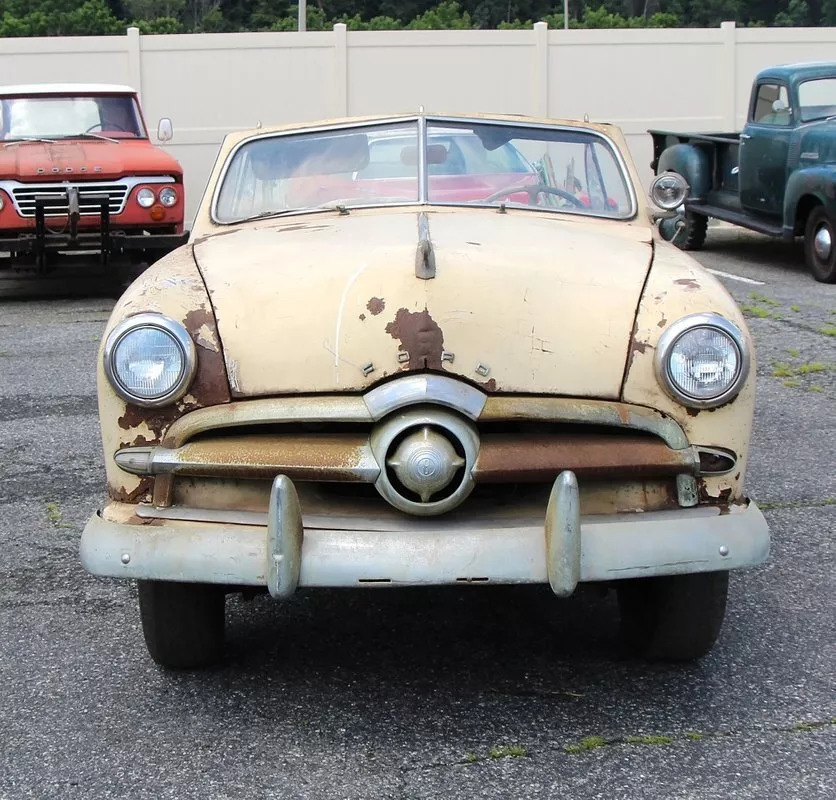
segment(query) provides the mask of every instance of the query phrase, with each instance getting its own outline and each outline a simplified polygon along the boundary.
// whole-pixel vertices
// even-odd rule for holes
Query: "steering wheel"
[[[529,205],[535,205],[538,194],[548,194],[557,196],[569,202],[576,207],[581,208],[585,208],[584,204],[579,199],[569,192],[561,189],[544,184],[532,184],[530,185],[522,185],[512,186],[501,189],[484,199],[487,201],[492,201],[507,197],[513,194],[524,192],[528,195]]]
[[[128,130],[117,123],[113,122],[108,122],[108,126],[107,130],[115,130],[128,133]],[[103,123],[100,122],[93,125],[88,128],[85,132],[89,133],[96,129],[104,130]]]

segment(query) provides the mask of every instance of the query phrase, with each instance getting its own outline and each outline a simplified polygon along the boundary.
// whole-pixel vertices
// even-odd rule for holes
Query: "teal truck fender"
[[[836,164],[824,164],[795,170],[790,176],[787,182],[784,204],[784,238],[790,239],[795,236],[804,235],[806,223],[811,211],[818,205],[823,205],[830,218],[836,218]]]
[[[673,171],[679,173],[687,182],[689,186],[688,201],[704,201],[712,186],[711,160],[708,154],[699,147],[693,144],[679,143],[666,148],[659,157],[656,173],[661,174],[667,171]]]

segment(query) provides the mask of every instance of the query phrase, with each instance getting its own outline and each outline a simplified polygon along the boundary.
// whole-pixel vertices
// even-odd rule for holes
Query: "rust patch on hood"
[[[375,316],[381,313],[385,308],[385,300],[382,298],[372,297],[367,304],[366,308],[368,309],[371,314]]]
[[[426,308],[420,312],[410,312],[405,308],[401,308],[397,312],[394,320],[385,327],[387,333],[400,342],[399,350],[409,355],[407,370],[429,369],[442,370],[443,333]]]

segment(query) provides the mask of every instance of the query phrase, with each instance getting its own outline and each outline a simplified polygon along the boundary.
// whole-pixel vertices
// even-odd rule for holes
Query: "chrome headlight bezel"
[[[161,314],[149,312],[131,316],[121,322],[109,333],[105,342],[103,354],[104,370],[113,389],[121,398],[134,405],[151,408],[168,405],[180,399],[187,391],[193,380],[197,367],[197,354],[194,342],[182,324]],[[137,396],[130,391],[122,381],[115,368],[115,359],[120,342],[130,333],[141,328],[154,328],[168,335],[180,349],[183,359],[182,368],[175,384],[164,394],[151,398]]]
[[[715,408],[730,402],[740,391],[748,376],[751,359],[750,351],[742,331],[733,323],[716,313],[697,313],[681,318],[669,326],[660,337],[656,350],[654,361],[657,379],[668,395],[677,402],[687,407],[700,409]],[[726,335],[737,350],[738,360],[737,371],[732,381],[721,393],[709,398],[695,397],[684,392],[672,378],[670,370],[670,356],[674,347],[683,335],[698,328],[712,329]]]

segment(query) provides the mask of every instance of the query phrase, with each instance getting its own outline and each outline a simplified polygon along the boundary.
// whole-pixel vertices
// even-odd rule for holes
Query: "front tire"
[[[148,651],[154,661],[164,667],[175,669],[190,669],[208,666],[222,660],[224,645],[224,627],[225,593],[223,586],[159,581],[138,581],[139,604],[142,627]]]
[[[687,211],[680,217],[662,220],[659,226],[660,235],[667,241],[671,241],[680,249],[687,251],[701,250],[706,239],[708,218],[704,215],[693,212]],[[684,224],[684,229],[677,231],[676,222],[681,219]]]
[[[644,578],[619,581],[617,590],[623,636],[628,646],[633,652],[651,659],[681,661],[692,660],[702,657],[710,651],[720,631],[725,613],[728,587],[728,572],[710,572],[693,574]]]
[[[819,205],[814,208],[808,216],[804,237],[805,259],[808,268],[817,281],[828,283],[836,283],[836,225],[823,206]]]

